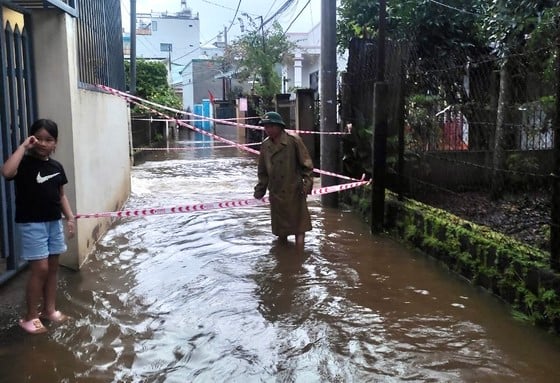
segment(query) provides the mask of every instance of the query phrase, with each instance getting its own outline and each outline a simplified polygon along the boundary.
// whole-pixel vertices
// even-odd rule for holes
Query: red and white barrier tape
[[[188,213],[220,209],[243,207],[265,205],[269,203],[269,198],[265,197],[261,199],[250,199],[208,203],[169,207],[153,208],[149,208],[98,213],[84,214],[79,214],[75,215],[75,219],[96,218],[105,218],[112,217],[116,218],[129,217],[135,217],[170,214]],[[322,195],[347,190],[368,184],[371,181],[360,181],[350,183],[313,189],[311,195]]]
[[[260,117],[231,117],[233,118],[217,119],[211,119],[218,123],[227,122],[231,122],[249,120],[260,120]],[[134,118],[131,120],[138,121],[164,122],[167,121],[174,121],[174,119],[170,120],[161,118]],[[181,121],[187,122],[200,121],[204,121],[210,119],[209,117],[205,117],[201,116],[203,118],[197,119],[178,119]],[[192,113],[186,112],[182,112],[185,114],[191,114],[194,116],[199,116]],[[249,126],[254,126],[253,124]]]
[[[205,145],[201,146],[179,147],[171,147],[167,148],[163,147],[159,148],[141,147],[136,147],[132,150],[153,151],[165,151],[169,150],[174,151],[184,151],[193,150],[208,149],[231,148],[237,148],[237,146],[231,145]],[[260,141],[259,143],[242,144],[241,146],[254,146],[261,145]]]
[[[258,155],[260,153],[258,151],[248,147],[246,147],[233,141],[224,138],[204,130],[188,124],[176,118],[172,118],[166,115],[162,112],[155,109],[149,107],[138,101],[136,101],[137,97],[126,97],[122,95],[126,93],[124,93],[109,87],[103,86],[99,86],[103,89],[109,92],[118,96],[124,97],[129,103],[133,103],[143,108],[152,112],[173,120],[178,124],[182,126],[187,127],[192,130],[199,133],[213,138],[217,140],[228,144],[245,151]],[[155,104],[150,102],[146,102],[149,104]],[[163,108],[167,108],[165,107],[161,106]]]
[[[97,87],[123,98],[130,102],[130,100],[137,100],[136,104],[141,106],[145,103],[149,104],[158,108],[170,111],[176,114],[192,116],[195,118],[194,119],[184,120],[186,119],[173,118],[157,111],[153,111],[165,116],[167,121],[210,121],[222,124],[258,130],[263,130],[263,126],[247,124],[237,122],[229,121],[229,119],[217,119],[199,115],[193,113],[172,108],[146,100],[141,98],[98,83]],[[317,131],[295,130],[285,130],[292,133],[301,134],[336,135],[347,135],[351,133],[348,129],[346,132],[323,132]],[[253,117],[249,117],[248,119],[253,119]],[[236,121],[239,119],[231,119]]]
[[[103,85],[97,85],[102,89],[108,92],[124,98],[129,102],[137,105],[152,112],[173,120],[178,124],[182,126],[188,127],[188,128],[204,135],[209,136],[219,141],[232,145],[239,149],[258,155],[259,151],[245,146],[219,136],[199,128],[195,127],[184,122],[177,118],[172,118],[166,115],[162,112],[144,105],[142,102],[136,100],[145,101],[142,99]],[[313,171],[318,174],[322,174],[342,179],[353,181],[360,181],[360,180],[331,172],[325,171],[320,169],[314,168]],[[169,108],[149,101],[146,101],[149,104],[155,105],[161,108],[176,111],[176,109]]]

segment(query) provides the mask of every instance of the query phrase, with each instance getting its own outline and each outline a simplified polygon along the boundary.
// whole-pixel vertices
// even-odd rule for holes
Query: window
[[[125,75],[124,70],[122,22],[120,12],[112,12],[120,7],[120,0],[89,0],[80,2],[80,10],[77,22],[78,68],[78,74],[80,86],[87,84],[93,85],[102,84],[121,90],[125,90]]]
[[[172,52],[172,44],[170,43],[160,43],[160,51],[163,52]]]
[[[157,21],[152,21],[151,23],[151,27],[152,31],[157,31]]]

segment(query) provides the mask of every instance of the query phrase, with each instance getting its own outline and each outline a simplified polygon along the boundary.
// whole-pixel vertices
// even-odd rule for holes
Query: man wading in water
[[[260,121],[268,137],[262,142],[258,165],[258,182],[254,189],[254,198],[261,199],[265,195],[267,188],[269,192],[272,233],[278,237],[280,241],[286,241],[288,235],[295,235],[296,244],[297,248],[303,248],[305,235],[312,227],[306,199],[312,190],[313,184],[312,174],[313,170],[313,164],[309,154],[303,142],[300,137],[291,135],[285,132],[285,123],[277,112],[267,112]]]

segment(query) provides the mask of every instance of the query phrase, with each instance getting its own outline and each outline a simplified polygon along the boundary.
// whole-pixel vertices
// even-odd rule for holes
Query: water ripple
[[[292,243],[279,245],[270,234],[269,207],[222,209],[198,213],[117,219],[79,274],[61,271],[62,308],[76,319],[53,328],[45,338],[23,339],[17,326],[0,324],[0,358],[5,379],[17,382],[22,372],[41,381],[134,382],[496,382],[508,381],[547,382],[560,381],[560,373],[555,366],[560,355],[560,346],[534,329],[512,321],[504,305],[452,276],[435,263],[383,237],[372,237],[366,224],[350,212],[322,207],[318,198],[309,201],[314,229],[307,234],[304,253],[298,252]],[[234,199],[251,198],[256,171],[254,157],[238,157],[236,150],[223,158],[210,150],[207,154],[153,154],[153,159],[133,168],[132,194],[125,208],[158,207]],[[14,323],[16,312],[1,315]],[[34,359],[33,365],[21,362]]]

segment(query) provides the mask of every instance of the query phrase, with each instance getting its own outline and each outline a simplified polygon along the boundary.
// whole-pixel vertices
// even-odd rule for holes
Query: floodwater
[[[352,212],[321,207],[320,199],[311,196],[309,202],[314,228],[307,235],[304,253],[298,253],[292,245],[277,245],[270,233],[268,206],[220,209],[205,212],[117,219],[80,272],[60,269],[59,307],[75,319],[59,325],[49,325],[49,334],[29,337],[15,324],[22,310],[25,273],[0,290],[0,382],[392,382],[560,382],[560,344],[558,338],[513,319],[507,308],[499,300],[448,273],[440,264],[387,238],[370,235],[368,227]],[[255,156],[234,149],[202,148],[210,143],[200,137],[185,136],[177,145],[200,147],[189,150],[145,153],[144,161],[133,168],[132,193],[126,209],[167,206],[250,198],[256,178]]]

